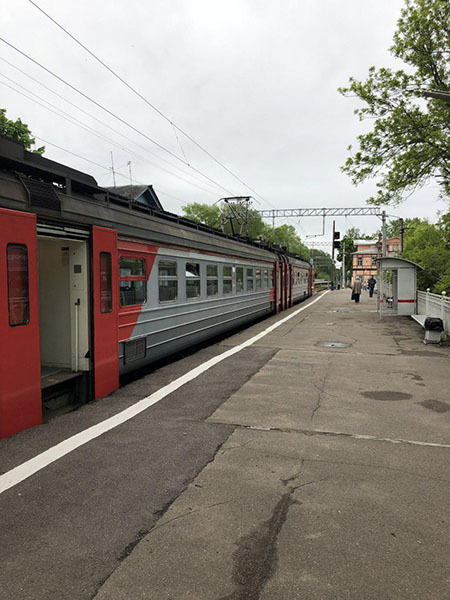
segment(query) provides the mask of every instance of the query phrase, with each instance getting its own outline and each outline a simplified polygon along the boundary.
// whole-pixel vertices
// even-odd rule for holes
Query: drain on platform
[[[353,309],[346,307],[337,307],[333,309],[332,312],[353,312]]]
[[[373,400],[382,401],[397,401],[406,400],[412,398],[411,394],[400,392],[387,390],[385,391],[370,391],[362,392],[362,395]]]
[[[344,348],[349,347],[352,345],[349,343],[330,341],[321,341],[316,343],[316,346],[323,347],[329,347]]]

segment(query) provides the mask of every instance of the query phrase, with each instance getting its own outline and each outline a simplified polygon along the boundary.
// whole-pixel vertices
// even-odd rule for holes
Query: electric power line
[[[154,140],[149,136],[132,125],[98,102],[58,75],[24,52],[0,36],[0,40],[12,49],[51,75],[89,101],[143,137],[179,161],[188,166],[193,170],[201,175],[228,193],[233,195],[233,192],[223,186],[195,167],[187,163],[181,158],[170,150],[166,148],[161,144]]]
[[[155,111],[173,127],[181,133],[196,146],[209,156],[213,160],[246,187],[270,206],[274,207],[271,203],[264,198],[247,184],[238,176],[214,156],[186,132],[176,124],[159,109],[146,98],[125,80],[72,34],[38,5],[32,0],[28,0],[31,4],[50,20],[76,43],[81,47],[92,57],[105,68],[115,77],[150,107]]]
[[[111,167],[102,165],[83,156],[51,142],[42,138],[35,136],[35,140],[36,139],[45,144],[56,148],[71,155],[90,163],[107,171],[111,172]],[[184,203],[184,201],[158,188],[157,192],[162,194]],[[115,170],[115,174],[125,178],[129,180],[129,176]],[[135,180],[137,184],[144,185],[148,185],[136,179]],[[103,174],[106,175],[107,173]]]
[[[169,165],[173,168],[192,178],[202,182],[205,185],[211,185],[193,173],[187,172],[177,165],[151,151],[147,148],[139,144],[134,140],[118,130],[112,127],[95,116],[69,100],[52,89],[43,83],[4,58],[0,56],[0,60],[4,62],[11,67],[36,83],[62,100],[105,127],[132,143],[157,159]],[[140,159],[148,162],[154,166],[163,170],[160,166],[153,163],[142,157],[134,151],[131,150],[125,147],[119,146],[124,150],[132,153]],[[17,82],[13,82],[17,85],[21,86]],[[27,91],[32,94],[32,92],[28,90]],[[170,171],[165,170],[170,174]]]
[[[42,102],[49,104],[49,102],[15,82],[6,76],[0,73],[0,76],[12,82],[19,87],[26,90],[30,94],[39,100],[36,100],[28,95],[28,94],[16,89],[7,83],[0,81],[0,84],[5,86],[51,112],[97,137],[113,145],[122,150],[130,153],[136,156],[140,159],[169,174],[172,176],[176,177],[182,181],[199,189],[206,193],[213,195],[215,194],[211,191],[204,188],[199,185],[187,180],[179,175],[151,162],[130,149],[120,145],[110,138],[88,126],[82,123],[77,119],[68,113],[59,108],[46,106]]]

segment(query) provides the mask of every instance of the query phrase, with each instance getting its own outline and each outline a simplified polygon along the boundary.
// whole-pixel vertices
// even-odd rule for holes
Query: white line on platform
[[[0,494],[13,487],[54,462],[85,444],[131,419],[155,404],[187,383],[222,361],[248,347],[276,329],[280,326],[317,302],[329,292],[325,291],[322,295],[303,306],[246,341],[207,361],[165,386],[126,409],[107,419],[72,436],[0,476]]]

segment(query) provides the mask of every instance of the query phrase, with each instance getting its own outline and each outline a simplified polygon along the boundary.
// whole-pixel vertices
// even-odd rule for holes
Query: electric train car
[[[240,240],[169,213],[153,210],[100,188],[91,176],[25,151],[22,145],[0,136],[0,437],[5,437],[42,422],[42,402],[81,402],[105,396],[118,388],[120,376],[185,348],[289,307],[313,293],[313,272],[309,263],[285,252],[248,240]]]

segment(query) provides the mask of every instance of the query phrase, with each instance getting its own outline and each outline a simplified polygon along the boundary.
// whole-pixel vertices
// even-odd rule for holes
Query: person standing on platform
[[[361,282],[359,277],[356,277],[353,284],[352,291],[352,299],[355,300],[355,303],[359,303],[361,291]]]
[[[372,275],[368,280],[369,296],[370,298],[373,297],[373,294],[376,282],[375,278]]]

